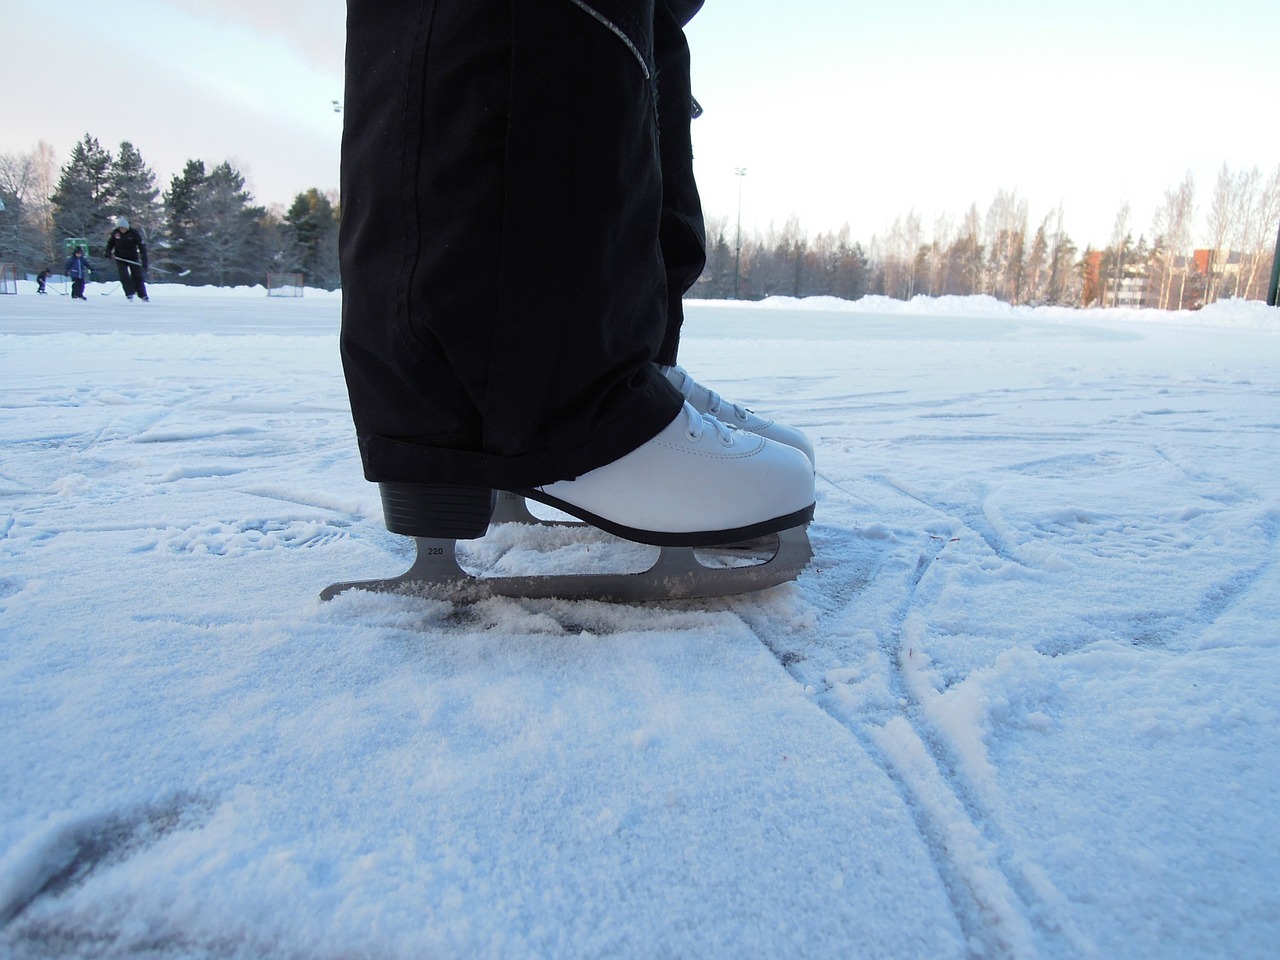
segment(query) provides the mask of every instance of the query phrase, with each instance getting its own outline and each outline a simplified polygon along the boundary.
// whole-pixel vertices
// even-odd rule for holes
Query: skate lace
[[[720,443],[727,448],[734,444],[736,428],[722,422],[714,417],[702,414],[687,400],[682,408],[686,418],[686,434],[690,440],[695,442],[701,439],[705,431],[709,428],[714,431]]]
[[[748,412],[747,408],[735,403],[728,403],[716,392],[699,384],[681,367],[675,365],[674,369],[682,375],[681,388],[682,394],[687,400],[695,390],[699,390],[707,394],[707,413],[714,417],[718,417],[719,411],[726,405],[732,407],[734,416],[739,420],[746,420]]]

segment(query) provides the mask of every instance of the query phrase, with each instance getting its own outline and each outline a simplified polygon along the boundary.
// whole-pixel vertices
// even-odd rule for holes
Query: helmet
[[[129,229],[129,221],[124,217],[122,216],[115,219],[115,226],[122,229]]]

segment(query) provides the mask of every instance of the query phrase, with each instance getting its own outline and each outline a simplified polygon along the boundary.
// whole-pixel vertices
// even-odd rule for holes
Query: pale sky
[[[850,223],[852,237],[865,242],[914,210],[928,235],[940,215],[958,223],[972,202],[983,215],[1000,188],[1028,200],[1033,225],[1062,203],[1068,231],[1079,246],[1107,244],[1120,205],[1130,203],[1133,234],[1148,232],[1155,208],[1189,171],[1195,176],[1199,211],[1205,213],[1219,168],[1275,170],[1280,152],[1274,117],[1280,96],[1280,4],[1273,0],[1072,0],[1050,5],[1032,1],[859,3],[854,0],[710,0],[689,28],[696,95],[707,112],[694,126],[696,169],[708,216],[735,220],[741,186],[743,228],[765,230],[795,214],[808,234]],[[86,131],[114,153],[121,140],[131,140],[166,188],[188,159],[231,162],[246,175],[258,203],[286,205],[309,187],[336,191],[341,118],[331,103],[342,98],[343,2],[320,0],[301,6],[263,0],[133,0],[120,8],[73,0],[50,6],[42,0],[0,0],[7,35],[0,50],[0,80],[7,95],[0,119],[0,153],[29,152],[42,138],[53,146],[61,164]]]

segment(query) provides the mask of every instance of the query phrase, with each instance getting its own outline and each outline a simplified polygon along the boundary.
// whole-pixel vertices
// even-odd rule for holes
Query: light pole
[[[735,263],[734,299],[738,300],[739,294],[741,239],[741,221],[742,187],[743,179],[747,172],[745,168],[737,167],[734,174],[739,178],[737,224]]]

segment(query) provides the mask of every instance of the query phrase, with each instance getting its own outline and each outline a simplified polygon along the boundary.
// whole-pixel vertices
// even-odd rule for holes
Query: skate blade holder
[[[508,491],[497,491],[490,524],[516,523],[542,527],[581,527],[590,525],[557,510],[558,517],[547,518],[536,515],[530,510],[527,499],[519,493]],[[777,552],[778,546],[776,535],[765,535],[753,539],[718,545],[711,549],[717,553],[755,558],[761,562],[769,562],[769,558]]]
[[[771,553],[763,561],[749,566],[709,567],[700,562],[696,554],[706,548],[663,546],[651,568],[637,573],[596,573],[490,577],[472,575],[458,564],[455,539],[415,538],[417,553],[411,568],[398,577],[333,584],[320,593],[323,601],[351,589],[468,603],[495,597],[534,599],[589,600],[620,603],[636,603],[725,597],[768,588],[795,580],[813,557],[805,526],[797,526],[751,541],[750,551],[757,554],[767,541],[772,541]]]

